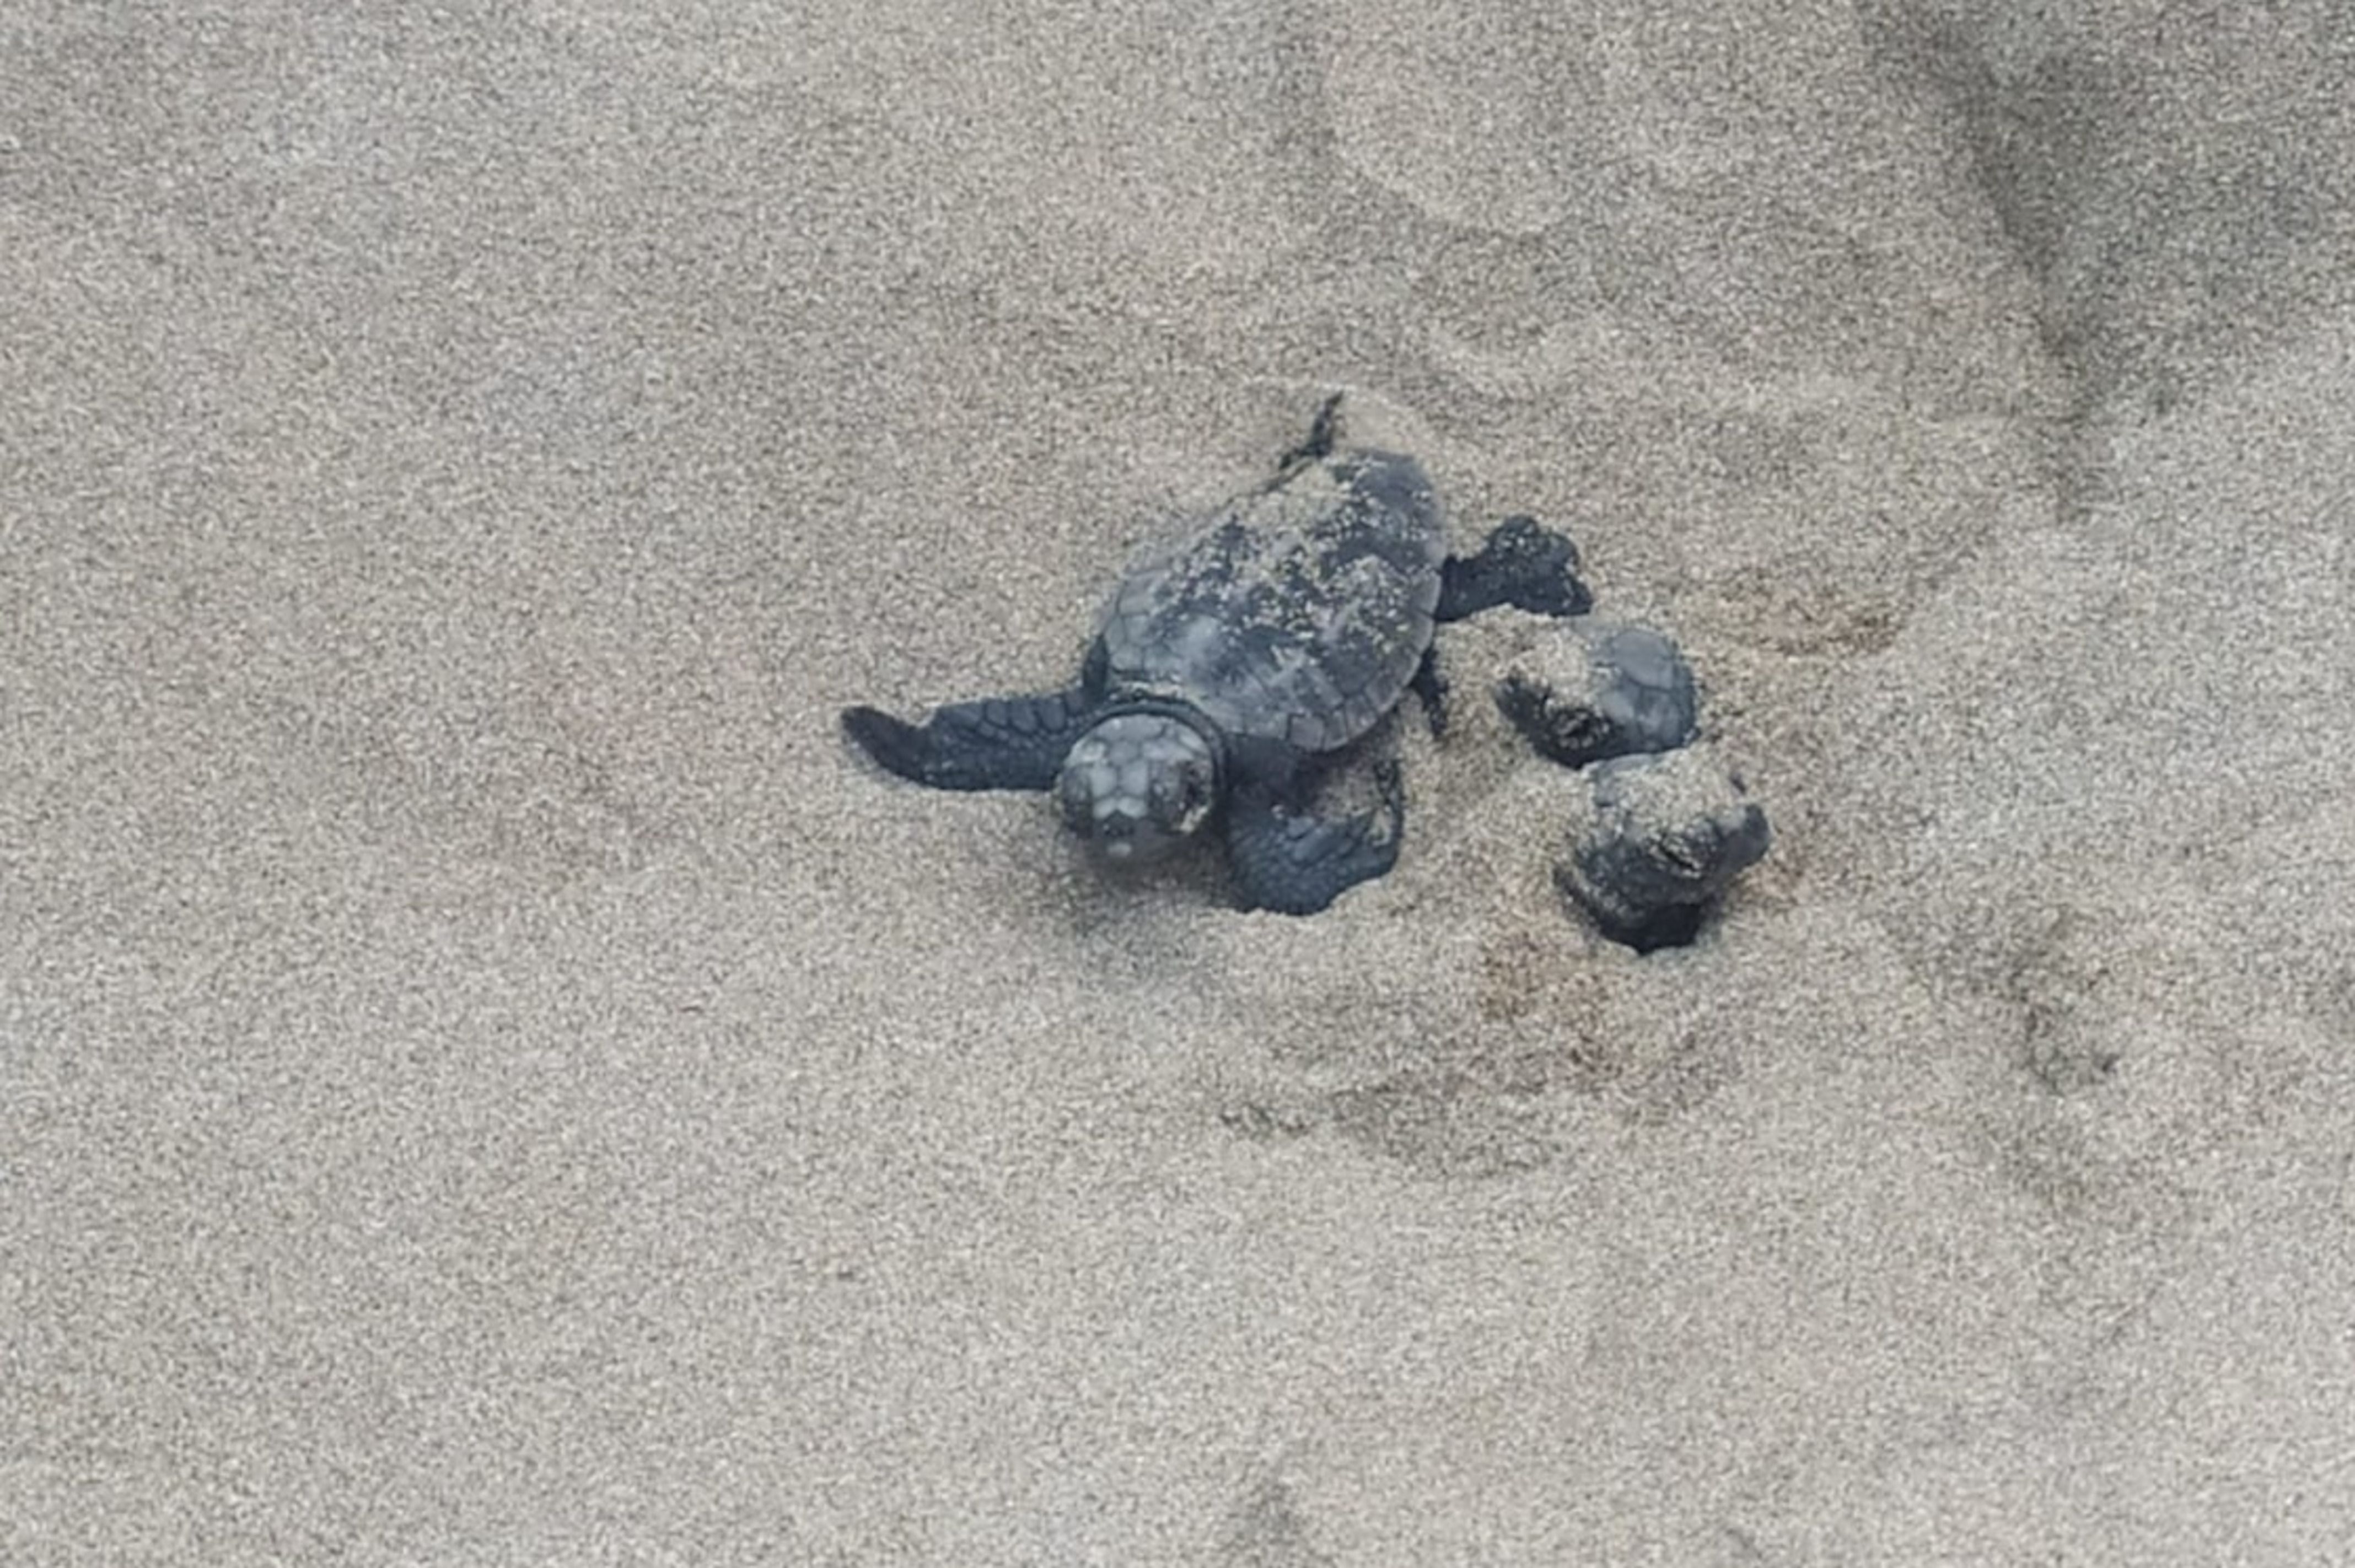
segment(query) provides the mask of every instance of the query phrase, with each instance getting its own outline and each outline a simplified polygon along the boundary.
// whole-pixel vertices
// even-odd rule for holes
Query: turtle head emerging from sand
[[[1142,708],[1115,714],[1098,722],[1073,744],[1058,776],[1054,793],[1064,821],[1101,858],[1115,863],[1142,864],[1163,859],[1188,842],[1209,820],[1219,800],[1220,751],[1204,727],[1176,712]]]

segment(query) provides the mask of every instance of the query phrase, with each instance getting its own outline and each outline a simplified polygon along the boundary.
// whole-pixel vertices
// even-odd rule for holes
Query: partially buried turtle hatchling
[[[939,706],[919,726],[863,705],[842,712],[846,735],[888,771],[937,789],[1053,790],[1063,819],[1103,861],[1137,864],[1161,858],[1219,819],[1241,905],[1295,915],[1319,912],[1348,888],[1389,872],[1399,854],[1404,800],[1394,761],[1378,765],[1381,810],[1346,817],[1319,817],[1310,809],[1326,761],[1377,725],[1413,685],[1436,707],[1439,683],[1430,655],[1434,626],[1504,604],[1555,617],[1583,613],[1591,605],[1570,540],[1524,516],[1506,520],[1470,557],[1448,556],[1443,512],[1422,464],[1403,453],[1337,445],[1339,396],[1323,405],[1307,441],[1286,455],[1273,481],[1218,508],[1190,536],[1131,570],[1114,595],[1075,684],[1064,690]]]

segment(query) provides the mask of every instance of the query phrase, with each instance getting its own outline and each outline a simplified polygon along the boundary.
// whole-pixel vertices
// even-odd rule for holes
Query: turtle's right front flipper
[[[912,725],[872,707],[854,706],[842,710],[841,725],[848,738],[889,772],[935,789],[966,790],[1051,789],[1070,747],[1091,726],[1098,704],[1083,686],[1057,693],[995,698],[938,707],[920,725]]]

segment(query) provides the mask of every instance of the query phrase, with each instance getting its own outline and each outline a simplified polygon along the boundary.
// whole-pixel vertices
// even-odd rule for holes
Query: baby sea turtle
[[[1215,510],[1189,537],[1133,569],[1114,594],[1075,684],[1060,691],[943,705],[916,726],[865,705],[842,712],[846,735],[888,771],[935,789],[1053,790],[1064,821],[1108,863],[1156,861],[1218,821],[1242,906],[1307,915],[1396,863],[1404,800],[1394,762],[1380,765],[1380,811],[1320,818],[1310,808],[1326,761],[1378,725],[1412,684],[1438,709],[1438,675],[1429,658],[1434,626],[1504,604],[1557,617],[1583,613],[1591,605],[1570,540],[1522,516],[1500,524],[1476,556],[1449,557],[1441,505],[1420,462],[1399,452],[1337,445],[1338,395],[1323,405],[1306,442],[1285,455],[1273,480]]]
[[[1575,810],[1566,851],[1556,864],[1556,883],[1608,938],[1643,953],[1693,941],[1707,907],[1771,848],[1772,829],[1764,809],[1750,800],[1742,779],[1716,763],[1707,747],[1617,757],[1583,770],[1588,797]]]
[[[1691,669],[1672,640],[1649,628],[1603,622],[1599,617],[1585,617],[1559,628],[1514,657],[1492,689],[1497,706],[1540,755],[1572,769],[1614,757],[1669,751],[1688,745],[1697,731],[1699,692]]]

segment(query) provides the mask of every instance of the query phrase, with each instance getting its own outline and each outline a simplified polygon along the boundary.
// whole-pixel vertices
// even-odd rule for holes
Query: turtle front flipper
[[[1375,766],[1382,801],[1378,810],[1338,819],[1319,818],[1291,808],[1284,798],[1293,791],[1241,783],[1229,804],[1228,843],[1231,870],[1245,907],[1303,916],[1320,912],[1348,888],[1388,874],[1396,863],[1402,834],[1404,797],[1397,762],[1386,759]]]
[[[1544,528],[1529,516],[1513,516],[1497,525],[1476,556],[1449,558],[1444,565],[1442,592],[1433,618],[1443,623],[1460,620],[1487,609],[1508,605],[1538,614],[1559,617],[1581,615],[1592,609],[1592,594],[1576,575],[1580,560],[1573,542],[1558,531]]]
[[[869,706],[844,708],[840,723],[847,736],[887,771],[932,788],[958,790],[1050,790],[1071,745],[1092,723],[1100,701],[1084,685],[1056,693],[994,698],[937,707],[922,725],[912,725]]]

